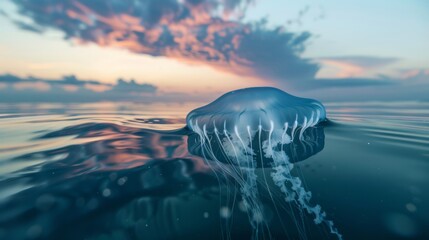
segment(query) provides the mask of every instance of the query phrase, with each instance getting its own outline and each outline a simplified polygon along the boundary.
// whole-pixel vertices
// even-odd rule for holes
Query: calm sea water
[[[249,239],[255,237],[235,178],[223,178],[201,157],[189,150],[193,142],[188,139],[190,133],[184,127],[186,113],[199,104],[175,105],[120,103],[78,104],[77,105],[33,104],[0,105],[0,239]],[[311,192],[311,203],[320,205],[345,239],[429,239],[429,103],[407,102],[383,103],[326,103],[330,123],[319,128],[316,140],[299,151],[293,174],[301,179],[306,190]],[[272,169],[266,167],[256,169],[261,204],[268,231],[257,234],[261,238],[284,239],[336,239],[326,226],[314,224],[312,216],[288,203],[272,181],[266,178]]]

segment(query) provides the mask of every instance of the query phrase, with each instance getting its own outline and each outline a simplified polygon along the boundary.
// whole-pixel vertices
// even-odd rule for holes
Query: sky
[[[0,102],[45,101],[107,101],[112,100],[171,101],[204,100],[234,89],[257,86],[275,86],[296,95],[318,98],[327,101],[372,101],[429,100],[429,15],[429,2],[424,0],[394,1],[382,0],[376,1],[362,0],[358,1],[224,0],[6,0],[0,2]]]

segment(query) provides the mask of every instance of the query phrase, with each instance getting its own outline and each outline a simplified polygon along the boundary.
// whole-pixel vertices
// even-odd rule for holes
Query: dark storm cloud
[[[107,84],[92,80],[79,80],[74,75],[66,76],[61,79],[49,80],[31,77],[23,78],[13,75],[5,74],[7,75],[0,75],[0,102],[81,102],[104,101],[125,101],[129,100],[144,101],[152,101],[153,96],[158,92],[156,86],[149,84],[140,84],[133,80],[127,81],[119,78],[116,84]]]
[[[312,80],[319,68],[317,64],[300,56],[311,34],[307,32],[299,33],[289,32],[280,27],[270,28],[262,21],[254,23],[244,23],[240,21],[246,8],[253,1],[247,0],[187,0],[183,1],[173,0],[96,0],[89,1],[76,0],[13,0],[18,7],[20,15],[32,18],[33,25],[20,25],[21,28],[30,30],[49,29],[56,29],[61,31],[65,34],[65,38],[83,43],[90,42],[103,46],[124,48],[136,53],[169,57],[187,62],[209,65],[218,69],[242,75],[257,77],[276,83],[304,81]]]

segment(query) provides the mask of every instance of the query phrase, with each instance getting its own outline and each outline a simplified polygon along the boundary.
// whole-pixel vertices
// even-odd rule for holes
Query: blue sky
[[[369,0],[349,1],[332,0],[328,1],[289,1],[268,0],[258,4],[248,11],[249,18],[256,19],[266,16],[271,24],[279,24],[284,23],[291,18],[297,18],[299,12],[308,8],[307,12],[301,19],[301,25],[292,25],[295,30],[306,30],[320,36],[307,50],[307,55],[313,57],[319,57],[343,55],[367,55],[404,58],[409,61],[410,67],[427,67],[429,56],[428,43],[424,40],[429,38],[429,2],[422,0],[396,1],[383,0],[373,1]]]
[[[237,88],[255,86],[276,86],[296,94],[317,95],[321,98],[344,101],[362,100],[361,91],[373,91],[371,100],[426,100],[425,90],[429,90],[429,43],[429,2],[421,0],[401,1],[368,1],[294,1],[276,0],[254,1],[247,5],[245,0],[215,0],[216,6],[205,1],[198,5],[172,1],[159,2],[148,0],[138,0],[139,5],[131,5],[143,11],[123,10],[128,1],[94,1],[92,5],[80,0],[35,1],[1,1],[0,32],[0,75],[18,77],[28,85],[28,76],[36,77],[39,82],[61,79],[66,75],[75,75],[79,79],[89,79],[114,87],[118,78],[135,79],[136,83],[156,86],[158,95],[182,95],[209,96]],[[186,28],[201,30],[206,34],[214,34],[215,39],[206,37],[203,42],[186,33]],[[162,5],[156,9],[167,9],[154,24],[149,22],[154,13],[144,10],[153,8],[152,2]],[[155,36],[158,42],[138,41],[128,35],[132,32]],[[162,41],[159,30],[161,25],[174,35],[171,44]],[[5,82],[0,82],[0,92],[8,90],[23,91]],[[117,36],[126,37],[125,41],[112,40],[113,33]],[[110,34],[99,35],[99,30],[110,28]],[[215,33],[209,32],[207,26],[216,27]],[[113,6],[111,10],[102,12],[104,6]],[[47,9],[57,15],[43,14]],[[172,13],[177,16],[173,19],[168,18]],[[96,38],[84,34],[98,34]],[[58,24],[63,20],[70,25]],[[86,19],[96,19],[91,24]],[[252,30],[245,30],[252,23]],[[50,94],[46,91],[35,95]],[[53,8],[61,5],[61,11]],[[332,94],[343,97],[332,98]],[[236,40],[238,45],[231,48]],[[216,31],[224,33],[216,36]]]

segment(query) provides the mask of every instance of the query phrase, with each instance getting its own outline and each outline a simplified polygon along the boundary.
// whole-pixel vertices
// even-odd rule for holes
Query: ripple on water
[[[148,106],[109,104],[98,105],[46,105],[0,106],[0,239],[18,239],[51,237],[77,239],[80,233],[90,236],[139,236],[143,238],[162,236],[168,239],[180,232],[184,237],[190,230],[197,237],[210,235],[217,238],[220,227],[219,219],[233,219],[237,227],[234,231],[239,234],[248,231],[246,211],[237,203],[236,209],[225,209],[219,206],[219,197],[222,192],[218,180],[202,159],[188,152],[188,134],[182,129],[186,113],[195,106]],[[324,206],[344,233],[345,239],[392,238],[404,237],[423,238],[429,234],[424,226],[429,220],[429,193],[424,191],[429,183],[429,161],[429,104],[423,103],[381,104],[343,104],[326,104],[331,123],[325,127],[325,148],[302,163],[297,163],[297,172],[305,177],[306,184],[312,191],[316,200]],[[227,191],[234,192],[234,186],[229,186]],[[285,212],[282,216],[286,218],[291,213]]]

